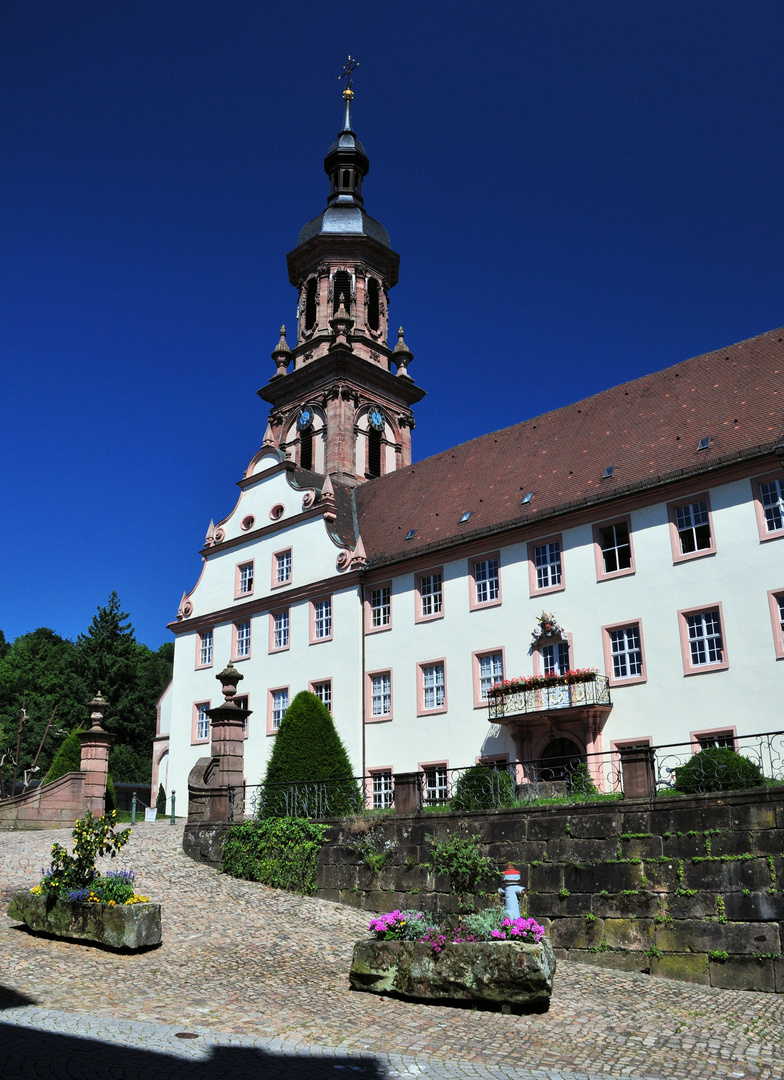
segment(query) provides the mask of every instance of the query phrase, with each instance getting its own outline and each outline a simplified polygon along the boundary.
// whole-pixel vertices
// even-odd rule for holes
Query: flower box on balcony
[[[568,671],[562,674],[555,674],[515,678],[494,685],[487,693],[490,698],[504,697],[508,694],[525,692],[530,690],[558,686],[563,686],[597,681],[597,669],[577,669]]]

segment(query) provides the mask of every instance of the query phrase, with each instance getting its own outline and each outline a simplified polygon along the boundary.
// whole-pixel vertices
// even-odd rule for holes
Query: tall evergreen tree
[[[82,676],[92,695],[100,691],[109,703],[105,725],[116,737],[110,754],[109,767],[114,781],[149,783],[151,773],[152,745],[155,734],[156,702],[171,676],[171,664],[166,657],[172,650],[163,645],[157,653],[136,641],[134,629],[127,613],[122,611],[119,596],[113,590],[107,606],[99,607],[86,634],[80,635],[76,644]]]

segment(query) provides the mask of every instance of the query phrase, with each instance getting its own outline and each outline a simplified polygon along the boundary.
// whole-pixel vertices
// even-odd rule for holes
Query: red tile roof
[[[703,471],[726,460],[770,451],[784,436],[784,327],[612,388],[573,404],[473,440],[359,486],[355,493],[358,523],[370,564],[391,562],[433,545],[448,545],[525,522],[532,515],[550,517],[578,505],[603,501],[622,491],[656,484],[661,479]],[[711,437],[709,450],[697,451],[700,438]],[[613,479],[601,480],[607,466],[616,466]],[[535,492],[529,506],[520,506],[524,493]],[[470,519],[461,525],[459,518],[470,509]],[[408,543],[404,537],[414,528],[416,535]]]

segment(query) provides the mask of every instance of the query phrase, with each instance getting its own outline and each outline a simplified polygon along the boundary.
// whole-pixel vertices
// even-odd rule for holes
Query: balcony
[[[540,677],[507,686],[493,688],[488,699],[489,721],[497,723],[510,717],[546,713],[557,710],[595,708],[608,712],[612,709],[608,678],[594,673],[588,673],[583,675],[553,676]]]

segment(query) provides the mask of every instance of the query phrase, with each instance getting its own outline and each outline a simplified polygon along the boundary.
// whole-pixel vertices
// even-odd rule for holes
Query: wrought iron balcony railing
[[[533,686],[525,689],[512,689],[497,696],[491,696],[488,701],[489,719],[495,721],[514,715],[538,713],[555,710],[594,706],[612,707],[609,689],[609,681],[606,676],[596,675],[562,684]]]

